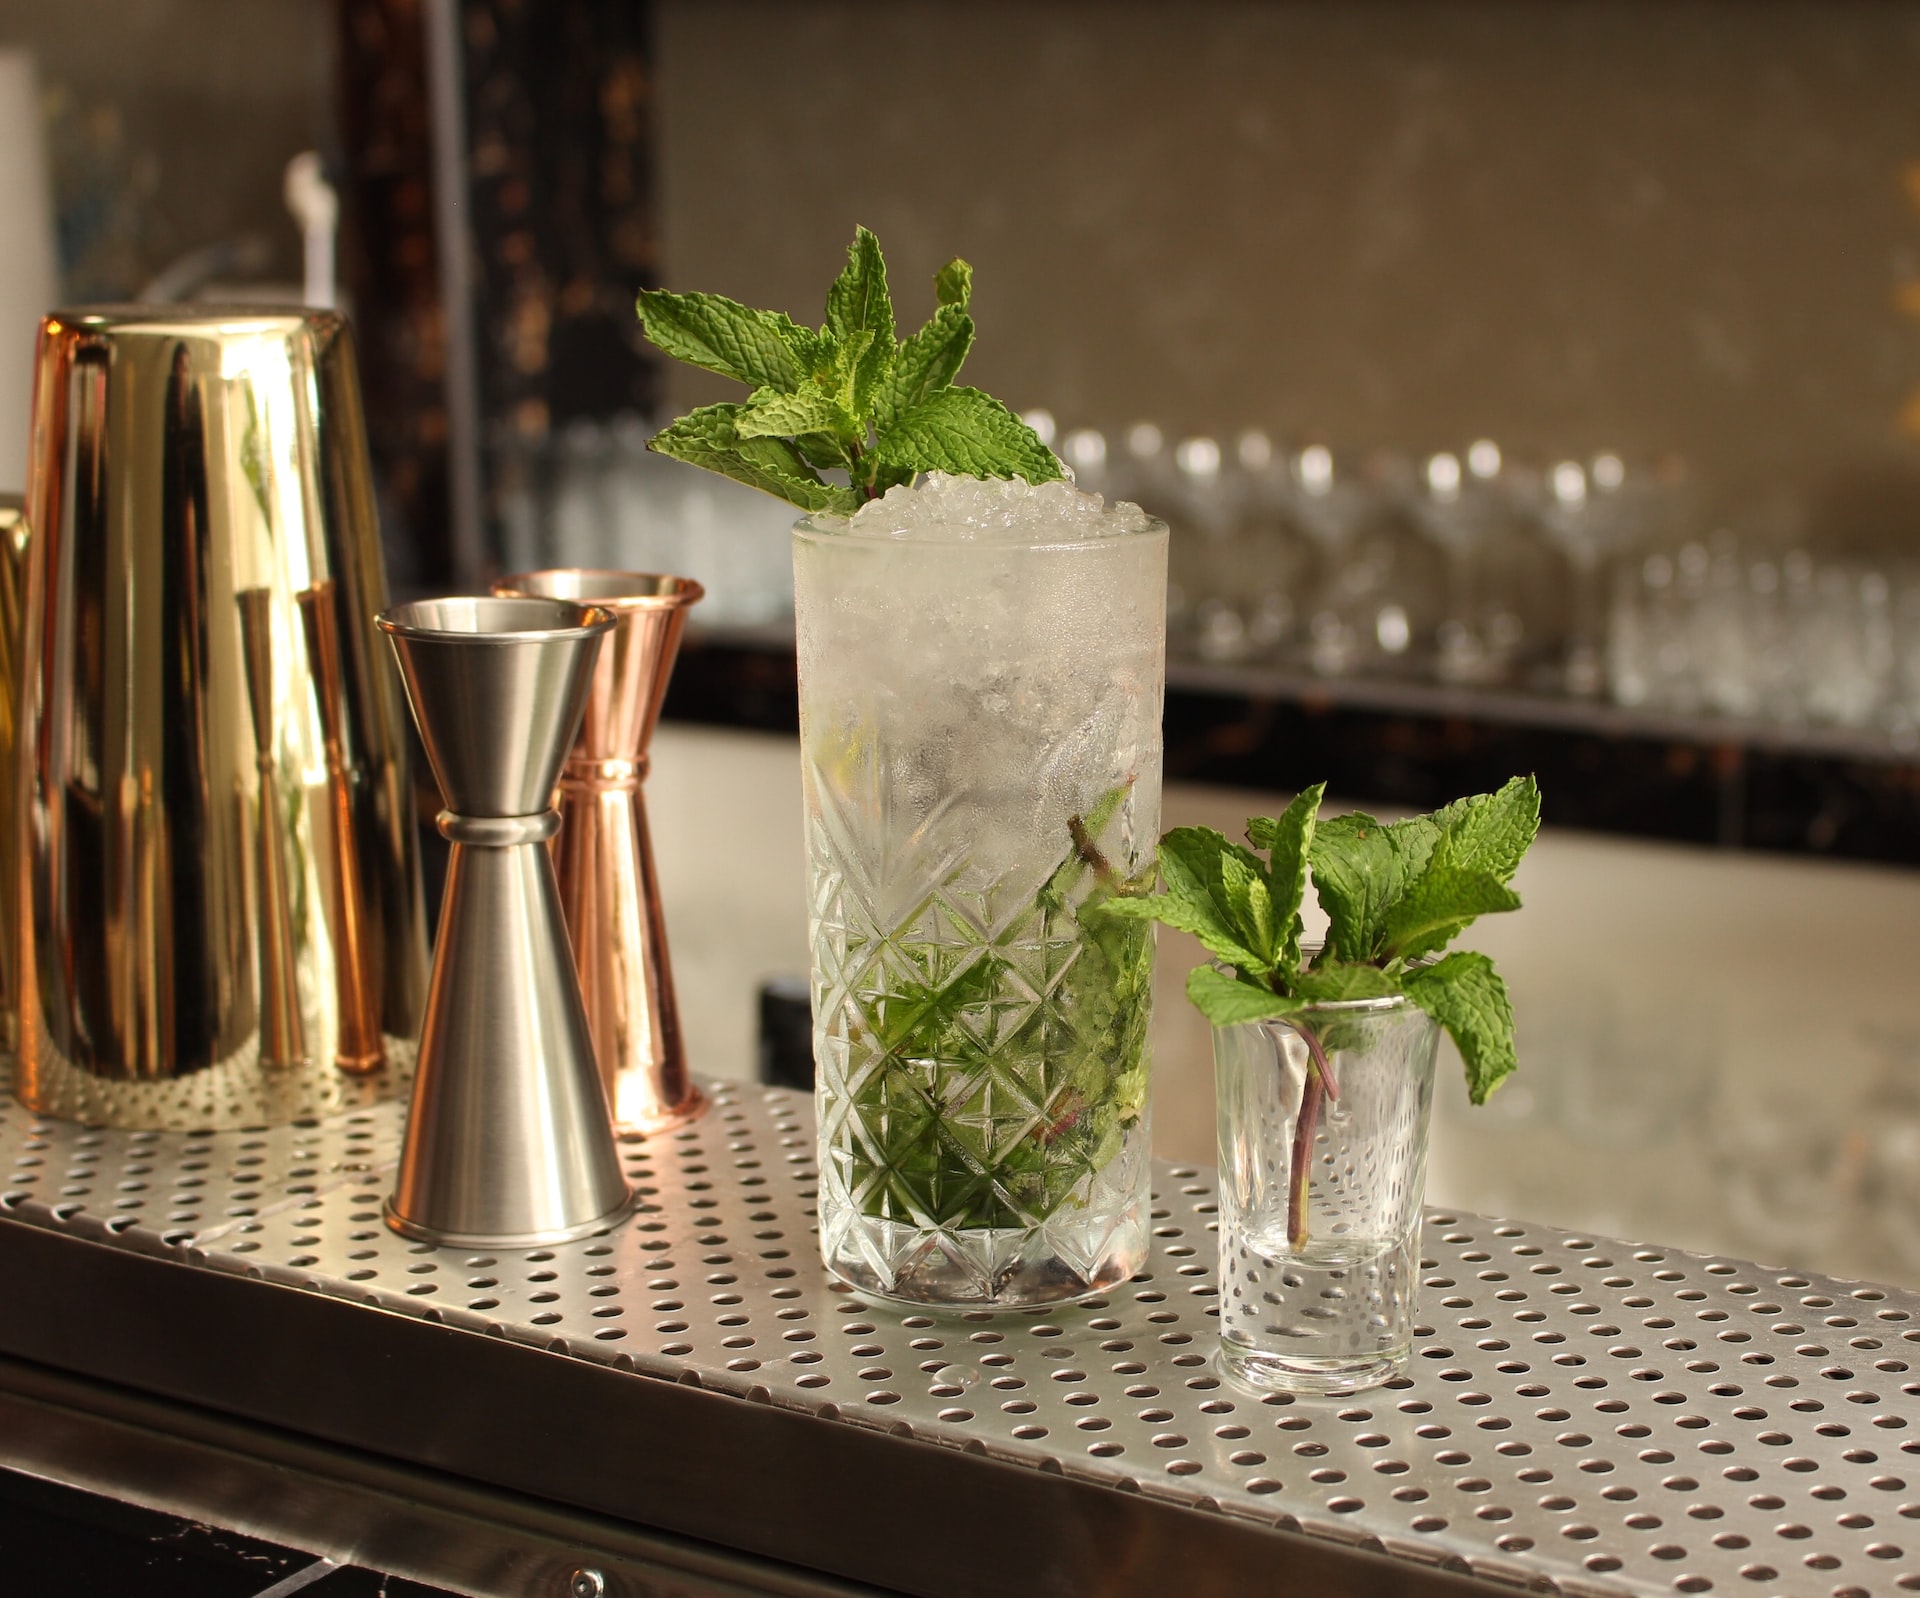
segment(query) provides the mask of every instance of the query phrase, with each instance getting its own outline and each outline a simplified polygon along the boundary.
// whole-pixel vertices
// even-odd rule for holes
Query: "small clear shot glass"
[[[1220,1363],[1228,1375],[1257,1389],[1343,1395],[1381,1384],[1402,1370],[1410,1354],[1419,1263],[1419,1240],[1439,1026],[1409,999],[1392,998],[1313,1005],[1284,1018],[1214,1028],[1220,1191]]]

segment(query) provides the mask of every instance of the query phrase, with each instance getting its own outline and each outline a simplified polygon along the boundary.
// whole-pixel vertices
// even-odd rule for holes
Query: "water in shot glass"
[[[1418,1252],[1438,1026],[1410,1001],[1397,998],[1311,1006],[1287,1018],[1214,1028],[1220,1191],[1221,1360],[1228,1373],[1261,1389],[1345,1394],[1387,1381],[1403,1367],[1410,1353],[1419,1262]]]

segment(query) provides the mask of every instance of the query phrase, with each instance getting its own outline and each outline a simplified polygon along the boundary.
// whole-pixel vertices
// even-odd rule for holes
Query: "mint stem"
[[[862,471],[863,448],[859,442],[847,441],[848,474],[850,486],[868,499],[874,498],[872,481]]]
[[[1295,1126],[1291,1155],[1288,1224],[1289,1245],[1298,1251],[1307,1245],[1312,1154],[1322,1099],[1337,1103],[1338,1093],[1324,1049],[1312,1026],[1296,1020],[1289,1023],[1308,1046],[1310,1058]]]
[[[1110,892],[1123,895],[1127,889],[1110,861],[1089,834],[1082,818],[1076,815],[1069,819],[1069,832],[1076,851],[1082,861],[1094,871],[1097,881]]]

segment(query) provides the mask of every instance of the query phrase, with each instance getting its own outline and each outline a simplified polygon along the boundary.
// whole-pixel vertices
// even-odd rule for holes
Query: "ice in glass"
[[[829,1269],[871,1297],[919,1305],[1012,1309],[1090,1296],[1128,1277],[1145,1257],[1148,1178],[1148,1034],[1153,947],[1149,924],[1098,914],[1103,899],[1150,888],[1159,818],[1167,528],[1130,505],[1109,505],[1068,485],[949,478],[935,472],[920,489],[896,488],[849,520],[810,518],[795,529],[796,599],[820,1135],[822,1249]]]

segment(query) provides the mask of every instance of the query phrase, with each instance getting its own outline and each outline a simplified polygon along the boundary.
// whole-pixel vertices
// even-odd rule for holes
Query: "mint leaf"
[[[1257,863],[1249,864],[1230,852],[1219,855],[1221,896],[1233,924],[1240,933],[1245,946],[1257,955],[1261,968],[1272,969],[1276,962],[1278,940],[1273,903],[1264,874]]]
[[[1322,819],[1311,837],[1308,852],[1317,897],[1330,922],[1325,956],[1339,961],[1365,961],[1380,958],[1387,915],[1426,868],[1439,835],[1430,818],[1418,817],[1388,826],[1363,812]]]
[[[1261,985],[1236,979],[1212,966],[1200,966],[1190,972],[1186,984],[1187,996],[1212,1024],[1223,1027],[1285,1015],[1302,1008],[1299,1000],[1275,993]]]
[[[880,464],[915,470],[941,470],[961,475],[1001,478],[1021,477],[1034,484],[1062,479],[1061,464],[1027,424],[981,390],[953,385],[939,389],[897,416],[879,437],[873,453]]]
[[[875,497],[884,495],[892,487],[903,484],[911,484],[918,473],[916,469],[908,466],[889,464],[876,461],[869,457],[865,465],[864,485],[866,492]]]
[[[1136,781],[1136,775],[1130,773],[1105,791],[1086,812],[1082,821],[1082,827],[1088,838],[1097,839],[1102,836],[1133,789]]]
[[[1489,872],[1458,868],[1437,853],[1432,865],[1387,914],[1384,935],[1389,956],[1408,961],[1441,948],[1480,915],[1517,909],[1521,902],[1511,889]]]
[[[794,437],[798,435],[825,435],[831,439],[853,435],[856,425],[848,411],[820,387],[810,384],[789,393],[766,387],[755,391],[735,418],[736,437]]]
[[[865,418],[895,359],[895,317],[888,289],[885,263],[875,234],[860,225],[848,250],[848,262],[829,290],[826,308],[827,329],[838,341],[841,353],[837,366],[844,379],[847,408],[856,416]]]
[[[1190,880],[1209,896],[1217,898],[1222,877],[1220,863],[1223,856],[1234,855],[1246,866],[1257,872],[1264,869],[1257,856],[1210,827],[1191,826],[1172,829],[1163,835],[1160,847],[1161,869],[1172,891],[1183,881]]]
[[[1209,827],[1174,828],[1162,837],[1159,853],[1159,872],[1165,891],[1151,896],[1117,897],[1102,904],[1100,913],[1161,922],[1197,937],[1210,953],[1252,975],[1262,975],[1273,968],[1267,950],[1253,946],[1262,941],[1250,892],[1229,888],[1227,861],[1231,860],[1236,884],[1265,875],[1258,858]]]
[[[1275,963],[1289,974],[1298,968],[1303,927],[1301,909],[1306,883],[1308,854],[1325,785],[1320,783],[1301,791],[1279,818],[1251,818],[1247,824],[1247,838],[1256,847],[1269,853],[1268,877],[1276,910],[1284,924]]]
[[[1258,971],[1264,968],[1261,959],[1241,942],[1238,930],[1209,896],[1189,896],[1176,891],[1146,896],[1116,896],[1102,901],[1096,908],[1082,907],[1082,918],[1109,917],[1129,920],[1154,921],[1195,936],[1214,957],[1244,970]]]
[[[1530,776],[1513,778],[1495,794],[1474,795],[1454,802],[1433,813],[1431,818],[1445,840],[1450,861],[1463,868],[1488,872],[1503,882],[1508,882],[1537,834],[1540,822],[1540,794],[1534,777]]]
[[[1517,1067],[1513,1015],[1506,987],[1486,954],[1460,950],[1406,975],[1406,994],[1450,1034],[1463,1060],[1471,1102],[1478,1106]]]
[[[830,433],[809,433],[795,436],[791,442],[809,465],[820,469],[847,468],[850,464],[847,444],[839,437]]]
[[[1430,828],[1436,833],[1425,867],[1387,911],[1382,929],[1385,954],[1405,961],[1439,950],[1479,915],[1518,909],[1520,901],[1506,885],[1539,830],[1539,793],[1532,777],[1514,778],[1495,794],[1469,796],[1409,825]]]
[[[819,381],[849,413],[866,414],[871,407],[864,399],[856,400],[856,390],[861,380],[862,361],[875,346],[875,334],[870,328],[852,331],[843,339],[829,333],[824,342],[829,362],[826,377]],[[890,364],[892,352],[889,348],[886,355]]]
[[[1329,964],[1298,974],[1291,985],[1295,995],[1310,1003],[1328,1003],[1396,997],[1403,992],[1401,983],[1388,973],[1370,964]]]
[[[792,390],[808,377],[818,338],[782,313],[753,310],[723,296],[702,293],[676,294],[661,289],[640,292],[637,307],[646,337],[667,355],[756,387]]]
[[[942,305],[928,322],[901,345],[877,404],[875,421],[884,432],[899,414],[921,403],[933,393],[953,383],[971,347],[975,334],[974,321],[960,305]]]
[[[858,505],[853,491],[822,482],[793,444],[778,438],[739,438],[734,424],[744,406],[725,403],[695,409],[649,440],[648,448],[664,455],[712,470],[749,486],[765,490],[806,510],[850,514]]]
[[[1208,898],[1231,923],[1232,915],[1226,887],[1225,861],[1231,859],[1253,876],[1265,876],[1265,867],[1256,855],[1210,827],[1177,827],[1163,835],[1159,853],[1161,872],[1169,892]]]
[[[891,345],[894,338],[894,314],[888,290],[886,268],[876,236],[864,226],[858,226],[849,248],[847,263],[829,290],[826,308],[827,328],[842,340],[861,330],[873,332],[877,341]]]
[[[937,272],[934,279],[937,303],[941,308],[954,307],[964,310],[969,306],[973,272],[969,263],[957,257],[950,261]]]

